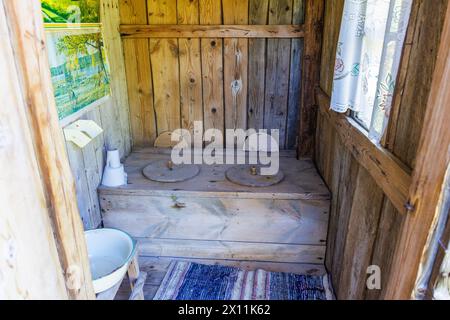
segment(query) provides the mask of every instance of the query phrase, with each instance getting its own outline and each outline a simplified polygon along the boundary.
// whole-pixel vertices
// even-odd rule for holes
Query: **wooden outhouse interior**
[[[38,71],[46,57],[39,6],[25,1],[0,0],[0,34],[8,34],[16,55],[7,57],[16,63],[8,66],[9,80],[26,98],[20,120],[30,125],[23,152],[38,172],[34,182],[41,185],[42,199],[32,201],[46,201],[51,222],[39,236],[44,237],[52,232],[50,249],[41,250],[42,256],[49,256],[60,276],[40,294],[46,297],[93,298],[89,285],[74,291],[63,283],[67,273],[59,271],[74,263],[82,266],[84,280],[90,279],[82,230],[115,228],[127,231],[139,244],[140,268],[149,273],[144,288],[145,299],[152,299],[170,262],[176,260],[315,275],[329,274],[336,299],[392,299],[431,298],[445,252],[442,248],[430,255],[430,239],[439,219],[437,207],[444,202],[440,198],[448,157],[439,153],[439,145],[447,152],[448,130],[443,123],[447,119],[449,67],[448,58],[450,16],[447,0],[414,0],[394,93],[389,123],[380,143],[372,141],[364,128],[348,114],[340,114],[330,110],[335,63],[344,0],[100,0],[103,38],[110,68],[111,93],[108,99],[63,124],[56,117],[47,71]],[[194,131],[194,121],[202,121],[203,129],[279,129],[280,167],[285,176],[281,183],[265,187],[249,187],[233,183],[224,176],[230,165],[200,165],[200,173],[190,180],[171,183],[154,182],[143,176],[142,171],[152,161],[170,158],[170,149],[155,146],[175,130],[181,128]],[[128,175],[128,184],[120,187],[106,187],[101,185],[107,150],[118,149]],[[62,129],[79,119],[92,120],[103,129],[102,133],[82,148],[64,139]],[[381,271],[381,287],[375,290],[367,288],[369,266],[378,266]],[[33,58],[25,54],[27,47],[39,51]],[[440,241],[448,244],[448,226]],[[43,261],[32,265],[37,270],[46,267]],[[424,269],[428,272],[427,281],[419,281]],[[118,297],[128,295],[124,286],[119,290]],[[2,202],[10,202],[6,193],[1,195]],[[32,40],[42,38],[42,48]],[[29,298],[38,294],[30,288]],[[83,229],[76,220],[80,216]]]

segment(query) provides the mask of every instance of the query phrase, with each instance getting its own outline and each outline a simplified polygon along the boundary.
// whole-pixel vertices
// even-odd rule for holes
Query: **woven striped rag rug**
[[[153,300],[329,300],[333,299],[332,291],[329,285],[328,276],[309,276],[284,273],[269,272],[262,270],[248,271],[233,267],[214,265],[204,265],[186,262],[174,261],[170,265],[168,270]]]

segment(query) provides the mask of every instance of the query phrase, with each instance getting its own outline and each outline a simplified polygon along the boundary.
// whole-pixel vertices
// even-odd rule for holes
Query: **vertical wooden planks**
[[[348,154],[345,147],[337,136],[332,124],[327,119],[323,114],[319,114],[316,125],[316,138],[317,142],[315,146],[315,160],[320,172],[325,179],[332,192],[332,205],[330,218],[329,237],[327,253],[327,265],[330,270],[333,263],[334,241],[335,236],[339,236],[337,229],[339,214],[338,206],[341,200],[339,192],[342,187],[339,182],[341,171],[346,168],[345,161],[352,160],[344,155]],[[331,94],[331,87],[333,75],[336,45],[338,40],[341,18],[344,0],[336,0],[332,1],[326,1],[323,35],[323,43],[322,62],[320,68],[321,75],[320,80],[320,88],[329,95]],[[303,0],[303,7],[307,0]],[[305,12],[305,15],[309,14]]]
[[[247,106],[248,70],[248,39],[240,38],[242,39],[224,39],[224,83],[225,105],[225,129],[247,129]],[[248,0],[222,0],[223,8],[223,23],[227,24],[248,25]],[[234,146],[234,141],[227,141],[227,145]]]
[[[333,151],[334,146],[334,142],[338,139],[335,134],[334,127],[329,126],[329,122],[325,120],[323,127],[323,139],[324,143],[323,156],[323,164],[324,168],[323,173],[323,177],[329,187],[332,183],[333,173],[333,162],[337,160]]]
[[[371,176],[364,168],[360,168],[358,174],[356,186],[348,225],[346,235],[342,266],[341,267],[343,271],[339,281],[337,292],[338,297],[344,299],[363,299],[366,289],[367,269],[370,264],[375,240],[377,233],[378,225],[384,197],[383,193]]]
[[[425,220],[431,221],[432,216],[419,211],[403,216],[385,196],[380,201],[380,190],[374,185],[375,181],[367,178],[365,173],[349,176],[351,171],[363,171],[354,160],[349,160],[349,149],[335,141],[331,142],[328,136],[336,135],[336,130],[328,128],[334,124],[324,121],[321,115],[317,123],[321,128],[317,135],[319,144],[315,146],[318,158],[316,161],[324,177],[331,177],[332,203],[327,250],[326,266],[332,273],[334,287],[340,299],[358,298],[375,299],[410,298],[415,275],[415,266],[421,252],[420,244],[427,228]],[[433,3],[420,0],[414,3],[413,29],[410,33],[406,46],[407,56],[403,60],[401,68],[404,73],[401,86],[396,94],[399,98],[396,104],[399,108],[397,117],[392,118],[392,125],[402,131],[390,130],[387,139],[389,150],[393,147],[394,153],[409,165],[414,166],[417,135],[427,121],[417,115],[424,112],[424,101],[428,97],[431,84],[430,70],[434,68],[439,38],[442,28],[444,9],[449,1],[437,1]],[[337,0],[332,3],[327,0],[321,71],[321,89],[331,94],[335,51],[344,0]],[[369,290],[364,286],[368,275],[363,272],[367,265],[378,265],[381,270],[381,290]],[[402,239],[402,232],[415,224],[411,221],[419,217],[423,218],[420,224],[416,222],[416,229]],[[418,63],[426,50],[430,57],[426,63]],[[440,125],[434,124],[432,130],[422,130],[426,132],[436,132]],[[435,189],[423,187],[435,195],[440,194]],[[330,155],[330,143],[335,145],[334,154]],[[437,154],[434,150],[433,163],[436,168]],[[428,169],[427,176],[423,181],[431,181]],[[442,145],[443,134],[436,140]],[[327,163],[332,163],[331,171],[327,169]],[[442,74],[444,67],[436,67]],[[415,104],[407,103],[414,97]],[[430,18],[434,9],[435,19]],[[398,251],[403,243],[403,251]],[[445,93],[449,90],[438,90]],[[350,165],[355,168],[349,171]],[[424,142],[425,147],[431,145]],[[336,185],[336,175],[339,182]],[[442,9],[436,11],[437,6]],[[379,223],[375,222],[379,216]],[[427,205],[432,201],[426,201]]]
[[[332,85],[334,76],[334,72],[336,53],[340,30],[340,24],[343,12],[344,0],[336,0],[332,1],[326,1],[325,6],[325,16],[323,30],[322,55],[320,69],[320,85],[322,90],[331,96]]]
[[[372,300],[380,300],[385,298],[385,293],[389,279],[390,272],[396,246],[406,216],[399,213],[391,202],[385,197],[383,208],[381,214],[376,240],[374,245],[372,259],[370,265],[374,265],[380,267],[381,275],[381,290],[367,290],[365,297],[365,299]]]
[[[71,141],[66,144],[66,149],[68,156],[73,177],[74,177],[77,202],[82,223],[85,230],[92,229],[91,210],[91,203],[89,193],[89,187],[87,181],[86,174],[84,170],[84,163],[82,151],[75,145]]]
[[[145,39],[136,38],[132,39],[124,39],[124,47],[129,47],[128,43],[133,43],[132,49],[124,50],[130,89],[130,103],[133,133],[133,139],[142,145],[151,143],[155,138],[147,139],[149,129],[153,134],[175,129],[179,121],[182,128],[192,129],[194,120],[204,120],[204,129],[216,128],[222,131],[226,128],[235,128],[276,129],[280,130],[280,149],[294,149],[298,140],[298,120],[300,97],[302,39],[284,39],[208,38],[193,39],[181,38],[150,38],[150,56],[151,64],[142,66],[138,64],[146,59],[136,59],[136,46],[144,46]],[[305,0],[181,0],[177,1],[155,0],[146,0],[149,24],[172,24],[211,25],[232,24],[236,25],[299,24],[303,22]],[[142,1],[121,0],[121,11],[122,24],[148,24],[141,16]],[[147,94],[153,98],[153,127],[148,126],[143,118],[152,100],[144,98]],[[138,88],[130,83],[140,82],[151,81]]]
[[[124,39],[123,44],[127,81],[129,100],[131,134],[134,145],[152,145],[156,137],[156,129],[155,114],[153,101],[152,73],[151,69],[149,51],[149,40],[145,39]],[[147,13],[146,0],[120,0],[119,4],[120,12],[121,24],[147,24]]]
[[[70,165],[75,181],[77,201],[84,228],[87,230],[98,228],[102,220],[98,196],[97,189],[101,182],[104,164],[104,154],[105,136],[109,136],[105,133],[98,136],[82,149],[81,149],[71,142],[66,142],[66,148],[69,158]],[[110,111],[112,107],[110,102],[83,115],[82,119],[87,120],[92,120],[102,127],[104,127],[101,118],[101,111]]]
[[[265,90],[264,125],[266,129],[279,129],[279,141],[280,149],[284,148],[286,140],[286,125],[288,109],[289,73],[290,63],[291,39],[268,39],[267,44],[266,88]],[[293,0],[271,0],[269,6],[269,24],[289,24],[292,22]]]
[[[122,157],[127,156],[131,149],[131,141],[129,123],[128,95],[126,85],[126,77],[122,46],[118,27],[120,23],[119,12],[119,0],[101,0],[100,12],[104,39],[111,71],[110,77],[111,85],[111,97],[106,102],[83,115],[82,119],[95,121],[105,131],[97,137],[81,150],[70,142],[66,142],[66,149],[69,156],[70,165],[75,181],[77,201],[84,228],[89,229],[97,228],[101,223],[101,214],[98,200],[97,189],[101,182],[104,164],[105,147],[109,149],[118,148]]]
[[[399,64],[399,69],[396,84],[396,89],[393,95],[389,120],[384,134],[380,143],[389,150],[391,150],[396,136],[396,132],[399,112],[406,79],[408,72],[411,52],[415,37],[416,25],[418,22],[419,10],[422,4],[420,1],[413,2],[409,19],[409,23],[404,42],[402,55]]]
[[[334,138],[332,142],[333,156],[335,160],[332,164],[332,177],[331,182],[327,182],[330,189],[332,195],[330,213],[328,232],[327,246],[326,257],[325,263],[328,270],[332,271],[333,261],[333,255],[335,250],[335,246],[336,238],[338,235],[337,230],[337,226],[339,222],[341,216],[338,210],[340,195],[341,182],[340,180],[341,174],[341,170],[344,166],[343,159],[345,159],[344,154],[345,150],[345,146],[341,143],[337,135],[334,135]]]
[[[104,137],[102,133],[94,139],[86,146],[82,149],[84,168],[88,186],[88,190],[82,193],[90,199],[90,220],[91,222],[90,229],[98,228],[102,220],[98,196],[97,189],[101,182],[103,167],[103,155]],[[85,115],[84,118],[94,121],[101,126],[102,124],[99,109],[94,109]],[[106,105],[103,107],[112,109],[112,105]]]
[[[415,283],[427,252],[430,248],[430,233],[435,224],[439,210],[441,197],[445,184],[445,178],[450,162],[448,147],[450,143],[450,133],[449,118],[450,106],[448,102],[450,98],[450,6],[447,6],[444,16],[443,30],[439,45],[438,44],[436,66],[433,74],[426,108],[428,111],[423,121],[424,125],[420,140],[416,165],[413,173],[410,191],[410,202],[414,208],[414,212],[406,216],[404,225],[400,232],[400,237],[396,247],[391,272],[391,278],[386,293],[387,298],[394,299],[405,299],[416,296],[421,292],[412,292],[420,289],[415,287]],[[404,268],[405,263],[409,268]]]
[[[204,126],[205,130],[213,128],[218,129],[223,131],[224,127],[224,96],[223,73],[223,39],[201,39],[202,72],[203,80]],[[200,10],[200,24],[222,24],[221,0],[200,0],[199,4]]]
[[[97,189],[100,184],[103,170],[103,144],[104,146],[103,133],[93,140],[81,150],[77,147],[71,144],[71,148],[77,148],[76,152],[82,155],[81,159],[77,159],[77,165],[81,167],[82,174],[86,177],[87,189],[80,194],[84,197],[85,202],[89,203],[88,213],[89,217],[89,225],[88,229],[96,229],[101,224],[102,218],[100,211],[100,205],[98,199]],[[86,120],[94,120],[97,124],[102,125],[100,118],[100,112],[98,108],[85,114],[82,118]],[[106,108],[111,108],[110,104],[103,107]]]
[[[324,176],[324,149],[326,141],[324,141],[324,134],[322,130],[323,127],[328,125],[328,123],[326,123],[326,118],[323,116],[319,116],[318,119],[316,127],[317,132],[316,137],[318,144],[317,142],[317,146],[315,149],[315,163],[318,170],[321,174],[323,178]]]
[[[181,122],[182,128],[193,130],[194,121],[203,121],[203,106],[202,87],[201,66],[200,39],[191,39],[179,38],[179,45],[180,81]],[[178,0],[177,5],[177,15],[178,24],[199,24],[199,0]]]
[[[248,128],[252,128],[257,130],[264,128],[264,107],[265,85],[266,50],[266,39],[249,39],[248,84]],[[268,12],[269,0],[250,0],[249,5],[249,24],[256,25],[264,25],[268,23]]]
[[[299,143],[298,152],[299,156],[312,156],[314,148],[314,135],[317,117],[317,107],[315,103],[315,89],[319,84],[321,50],[322,40],[324,5],[324,0],[305,0],[305,10],[306,14],[305,21],[305,36],[304,40],[305,46],[302,67],[302,84],[301,107],[301,114],[299,124]]]
[[[416,155],[425,118],[427,101],[430,90],[437,57],[437,48],[441,39],[442,30],[445,14],[445,10],[448,5],[448,0],[439,0],[432,3],[426,0],[421,3],[418,14],[418,22],[415,27],[414,37],[408,64],[408,69],[401,98],[398,114],[396,129],[394,133],[396,137],[391,137],[392,144],[391,149],[396,156],[411,168],[415,168]],[[422,59],[425,55],[428,59]]]
[[[108,132],[109,136],[114,137],[115,145],[114,147],[119,149],[122,156],[128,155],[131,150],[130,123],[129,122],[129,108],[128,95],[126,85],[126,77],[123,51],[119,31],[120,20],[119,7],[119,0],[102,0],[100,13],[103,30],[103,36],[110,67],[110,75],[111,97],[113,101],[111,105],[112,113],[113,117],[110,119],[116,129]],[[99,110],[102,112],[103,108]]]
[[[180,91],[179,68],[179,52],[177,39],[150,39],[150,53],[152,68],[154,107],[156,115],[158,134],[180,128],[181,124],[180,113]],[[148,9],[148,20],[149,24],[177,24],[177,14],[176,1],[156,0],[148,0],[147,11]]]
[[[124,148],[120,146],[122,145],[122,137],[118,128],[119,123],[118,122],[117,114],[115,111],[116,104],[114,100],[111,99],[98,108],[99,112],[99,118],[93,119],[96,123],[102,127],[104,131],[104,144],[107,149],[118,149],[122,152],[120,153],[122,158],[127,155],[121,151],[124,151]]]
[[[334,190],[333,196],[338,198],[336,199],[337,205],[335,214],[337,215],[337,225],[333,226],[336,228],[336,236],[334,242],[333,258],[331,271],[332,275],[332,279],[335,290],[339,290],[340,278],[342,274],[342,270],[343,258],[345,250],[345,241],[352,207],[353,197],[356,188],[356,184],[359,168],[358,162],[352,156],[351,152],[344,148],[342,154],[339,179],[340,183],[338,190]],[[331,240],[326,243],[329,244]]]
[[[286,128],[286,138],[285,149],[295,149],[298,138],[298,124],[300,108],[299,104],[300,104],[302,64],[303,47],[304,43],[303,39],[292,39],[291,48],[291,53],[289,77],[290,77],[289,84],[288,109]],[[294,0],[293,9],[293,17],[292,24],[297,24],[295,25],[303,24],[305,12],[304,11],[304,0]]]

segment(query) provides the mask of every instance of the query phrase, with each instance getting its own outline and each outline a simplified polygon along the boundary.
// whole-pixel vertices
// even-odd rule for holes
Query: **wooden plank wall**
[[[218,129],[231,128],[279,129],[282,149],[294,149],[297,142],[303,39],[195,38],[142,38],[123,36],[123,43],[128,84],[132,138],[135,145],[152,145],[157,135],[182,127],[192,130],[194,121],[203,121],[205,129],[214,128]],[[120,16],[122,25],[261,25],[301,25],[304,20],[304,0],[120,0]]]
[[[122,159],[131,152],[131,142],[129,120],[128,94],[126,88],[126,80],[122,46],[119,31],[119,0],[101,0],[101,17],[103,25],[103,34],[111,71],[111,98],[107,102],[84,114],[80,119],[93,120],[105,131],[93,140],[85,147],[81,149],[71,142],[66,142],[66,147],[72,172],[75,180],[78,205],[83,223],[85,229],[95,229],[101,224],[101,215],[97,192],[98,187],[101,181],[105,160],[106,150],[118,148]]]
[[[441,239],[445,241],[439,232],[444,231],[449,206],[444,203],[449,203],[447,178],[450,166],[450,153],[443,151],[450,146],[450,126],[448,125],[450,110],[450,8],[448,5],[444,14],[445,20],[439,45],[435,69],[433,73],[432,83],[426,109],[423,128],[417,153],[415,168],[410,189],[410,202],[415,208],[414,213],[407,216],[396,251],[392,269],[393,276],[389,284],[388,295],[398,299],[405,299],[411,296],[416,299],[423,299],[426,293],[426,287],[430,270],[434,264],[441,263],[436,259],[435,248],[442,246]],[[444,269],[443,274],[449,275]],[[405,265],[410,267],[405,269]],[[447,284],[447,294],[449,288]]]
[[[323,114],[319,114],[317,125],[317,133],[316,158],[317,166],[332,192],[332,202],[326,263],[327,269],[331,272],[334,288],[339,299],[381,299],[385,297],[386,285],[389,281],[391,264],[399,234],[405,220],[405,215],[397,210],[368,171],[362,166],[340,139],[329,119]],[[415,164],[415,159],[424,119],[425,109],[429,94],[443,22],[448,0],[415,0],[403,58],[391,124],[386,139],[386,149],[391,152],[406,166],[413,170]],[[326,0],[320,88],[327,94],[331,95],[335,54],[344,0]],[[378,265],[381,269],[381,290],[366,290],[367,267],[371,265]]]

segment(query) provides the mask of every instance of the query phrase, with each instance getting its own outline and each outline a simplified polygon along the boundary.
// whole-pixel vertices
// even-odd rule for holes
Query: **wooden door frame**
[[[11,47],[14,53],[14,57],[10,63],[16,67],[19,87],[22,93],[23,105],[17,105],[18,109],[22,107],[27,118],[21,124],[26,131],[31,133],[32,153],[36,160],[45,198],[50,223],[58,254],[68,299],[95,299],[84,233],[78,209],[74,181],[70,168],[65,148],[64,138],[59,123],[52,87],[40,1],[20,0],[0,0],[0,4],[4,9]],[[29,214],[33,214],[32,207]]]
[[[439,202],[444,185],[445,175],[450,162],[450,55],[450,7],[448,5],[444,25],[430,95],[427,106],[427,111],[419,147],[416,166],[412,176],[412,182],[409,194],[409,202],[414,209],[407,216],[398,241],[390,274],[386,294],[386,299],[407,299],[414,298],[414,289],[417,276],[428,247],[429,235],[438,213]]]

